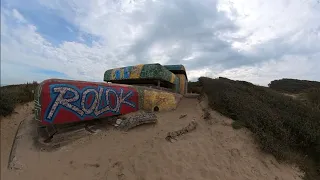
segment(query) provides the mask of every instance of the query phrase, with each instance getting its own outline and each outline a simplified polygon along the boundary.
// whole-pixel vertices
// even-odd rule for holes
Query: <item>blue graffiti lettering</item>
[[[117,80],[121,79],[121,74],[120,70],[116,70],[115,73],[115,79]]]
[[[130,101],[130,98],[133,94],[132,90],[125,93],[121,87],[119,91],[109,87],[100,86],[96,87],[87,87],[81,90],[74,86],[65,84],[56,84],[54,85],[50,85],[50,94],[52,100],[46,111],[45,116],[45,120],[51,123],[53,122],[60,109],[63,108],[76,114],[80,119],[84,119],[85,117],[90,116],[96,118],[106,113],[110,112],[115,114],[119,113],[121,108],[124,104],[134,108],[136,107],[135,103]]]

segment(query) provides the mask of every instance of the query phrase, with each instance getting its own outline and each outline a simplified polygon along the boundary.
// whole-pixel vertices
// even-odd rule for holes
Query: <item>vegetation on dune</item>
[[[293,94],[294,97],[299,100],[306,104],[308,104],[312,106],[314,108],[320,110],[320,88],[311,88],[306,90],[301,93],[297,94]]]
[[[224,78],[214,79],[202,77],[199,80],[199,85],[202,86],[202,91],[208,96],[209,102],[209,106],[226,116],[240,122],[233,125],[237,128],[246,127],[253,132],[255,138],[259,143],[262,150],[266,152],[271,153],[278,159],[298,162],[305,171],[305,179],[320,179],[320,111],[309,104],[311,103],[303,103],[290,97],[284,95],[266,87],[256,86],[250,83],[242,81],[235,81]],[[320,95],[313,91],[309,93],[312,97]]]
[[[187,88],[189,94],[190,93],[200,93],[201,91],[201,86],[199,82],[197,81],[198,82],[193,82],[189,81],[188,84],[188,90]]]
[[[29,102],[34,100],[34,93],[38,84],[39,83],[34,82],[32,83],[23,84],[17,85],[12,85],[0,87],[0,116],[5,116],[9,115],[13,112],[16,105],[20,103],[24,103]]]
[[[320,88],[320,82],[314,81],[303,80],[293,79],[281,79],[279,80],[275,80],[270,82],[269,86],[270,88],[280,92],[289,93],[301,93],[306,90],[312,88]]]
[[[306,99],[315,107],[320,110],[320,88],[313,88],[306,90],[304,94],[305,94]]]

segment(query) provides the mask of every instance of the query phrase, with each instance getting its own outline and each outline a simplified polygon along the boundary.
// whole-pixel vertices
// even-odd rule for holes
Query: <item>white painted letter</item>
[[[75,90],[71,88],[67,87],[56,87],[52,90],[54,90],[54,92],[58,92],[59,94],[55,100],[54,104],[53,104],[49,113],[47,116],[47,119],[51,119],[57,109],[59,105],[62,105],[69,109],[74,111],[80,115],[82,116],[84,113],[83,111],[76,106],[75,106],[69,103],[77,101],[79,98],[79,93]],[[74,97],[67,99],[64,98],[64,96],[68,91],[72,92],[74,95]]]
[[[98,103],[98,92],[94,89],[88,89],[84,91],[82,95],[81,104],[82,110],[87,114],[91,114],[96,107]],[[88,108],[90,109],[86,109],[85,105],[88,92],[89,94],[90,92],[94,92],[93,102],[91,106],[91,107]]]

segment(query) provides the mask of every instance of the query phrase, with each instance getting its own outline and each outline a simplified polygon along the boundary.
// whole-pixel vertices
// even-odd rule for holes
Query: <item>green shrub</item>
[[[240,129],[244,127],[244,123],[240,121],[233,121],[232,123],[232,127],[235,129]]]
[[[213,79],[202,77],[198,79],[203,88],[203,92],[207,94],[209,101],[209,106],[223,114],[237,121],[242,124],[253,132],[255,139],[259,142],[261,149],[272,154],[277,158],[281,160],[290,160],[292,154],[299,154],[304,157],[306,154],[316,165],[314,166],[319,166],[320,162],[320,111],[310,106],[287,96],[285,96],[269,88],[257,86],[247,82],[230,80],[225,78]],[[320,172],[317,172],[312,166],[306,169],[307,173],[305,177],[310,179],[315,178],[320,178]]]
[[[199,82],[193,82],[189,81],[188,84],[188,93],[196,93],[200,94],[201,93],[201,89],[200,84]]]
[[[1,116],[5,116],[9,115],[14,111],[15,105],[15,100],[9,96],[8,97],[8,93],[5,91],[0,91],[0,114]]]
[[[34,100],[34,94],[35,90],[38,85],[38,84],[34,82],[35,83],[29,84],[30,83],[17,85],[12,85],[1,87],[0,88],[0,100],[1,98],[0,105],[0,116],[5,116],[9,115],[13,112],[16,105],[20,103],[24,103],[29,102]]]
[[[305,94],[308,101],[314,106],[319,109],[320,109],[320,88],[313,88],[306,90]]]

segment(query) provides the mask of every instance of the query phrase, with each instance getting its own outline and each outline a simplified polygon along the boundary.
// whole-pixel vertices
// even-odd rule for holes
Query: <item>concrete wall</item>
[[[177,91],[181,94],[183,94],[187,93],[187,83],[188,81],[185,67],[182,65],[164,65],[164,67],[173,73],[178,77],[179,81],[179,91]]]
[[[104,75],[104,81],[108,82],[109,81],[118,80],[139,79],[157,79],[170,82],[170,83],[174,83],[175,79],[177,78],[174,73],[170,72],[170,71],[159,64],[140,64],[140,65],[124,67],[107,70]]]
[[[186,90],[186,85],[187,79],[184,66],[180,65],[169,65],[163,66],[159,64],[140,64],[142,65],[130,66],[107,70],[104,75],[104,81],[108,82],[108,81],[112,82],[121,83],[121,81],[125,82],[125,81],[130,79],[132,80],[134,79],[143,81],[143,79],[155,79],[164,81],[169,82],[173,84],[173,91],[177,93],[185,94]]]
[[[41,122],[43,125],[68,123],[105,117],[128,113],[136,111],[140,109],[142,110],[153,111],[156,106],[159,111],[174,110],[181,99],[181,95],[145,87],[110,83],[102,83],[56,79],[49,79],[40,83],[35,95],[35,119]]]
[[[182,65],[164,65],[164,67],[170,71],[181,71],[185,73],[186,71],[185,67]]]
[[[186,94],[187,92],[187,80],[185,75],[183,74],[176,74],[176,75],[179,79],[179,93],[182,94]]]

